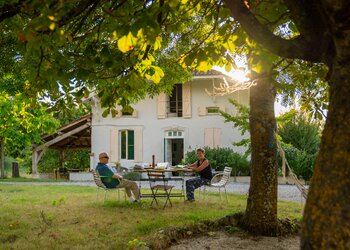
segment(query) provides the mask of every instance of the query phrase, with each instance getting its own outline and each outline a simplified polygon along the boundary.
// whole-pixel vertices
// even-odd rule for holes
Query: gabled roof
[[[229,75],[224,73],[217,70],[209,70],[205,72],[198,71],[194,71],[193,75],[193,79],[199,79],[197,80],[204,79],[202,80],[209,79],[223,79],[226,81],[231,81],[232,79]]]
[[[42,138],[45,147],[58,149],[63,148],[65,149],[70,148],[91,148],[91,119],[92,115],[89,113],[78,119],[70,123],[59,128],[56,133],[49,135],[44,135]]]
[[[219,71],[215,70],[209,70],[205,72],[201,71],[199,71],[195,70],[193,74],[195,76],[220,76],[218,75],[224,76],[224,74]]]

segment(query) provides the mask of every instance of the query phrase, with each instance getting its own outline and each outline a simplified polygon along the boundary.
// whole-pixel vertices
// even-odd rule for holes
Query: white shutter
[[[214,128],[213,131],[213,147],[220,147],[221,143],[221,128]]]
[[[206,147],[213,148],[214,144],[212,143],[214,143],[214,139],[213,128],[205,128],[204,131],[204,146]]]
[[[166,118],[166,107],[167,95],[166,97],[165,93],[161,93],[158,95],[157,102],[157,117],[158,119],[162,119]]]
[[[185,83],[184,83],[182,87],[183,103],[183,117],[186,118],[191,118],[191,86],[189,82]]]
[[[198,116],[203,116],[207,115],[207,111],[206,107],[198,107]]]
[[[143,133],[142,128],[135,128],[134,131],[134,154],[135,160],[134,158],[135,163],[138,162],[138,163],[143,162]]]
[[[118,129],[111,129],[110,136],[110,151],[109,153],[110,157],[109,161],[112,163],[119,161],[119,133]]]

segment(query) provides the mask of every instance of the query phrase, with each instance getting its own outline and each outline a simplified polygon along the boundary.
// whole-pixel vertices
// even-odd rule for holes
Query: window
[[[132,116],[133,112],[127,111],[122,111],[124,110],[121,111],[123,116]]]
[[[132,160],[134,160],[134,150],[135,152],[134,145],[134,131],[132,130],[121,130],[120,132],[121,144],[120,142],[121,148],[121,159]]]
[[[176,117],[191,118],[192,113],[191,96],[191,84],[189,82],[182,84],[174,84],[171,95],[169,96],[162,92],[157,97],[157,119],[164,119],[168,117]]]
[[[218,108],[220,107],[206,107],[207,114],[218,114],[220,109]]]
[[[169,106],[168,113],[169,111],[169,116],[173,116],[182,117],[182,94],[182,84],[175,84],[173,88],[171,96],[169,96]]]
[[[183,131],[176,130],[172,130],[170,131],[166,131],[165,134],[165,138],[183,138]]]
[[[121,112],[122,116],[132,116],[134,111],[134,110],[133,108],[129,106],[130,107],[126,107],[122,108]]]

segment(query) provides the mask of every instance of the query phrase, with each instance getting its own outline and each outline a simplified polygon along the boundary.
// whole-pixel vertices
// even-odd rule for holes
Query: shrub
[[[90,166],[90,150],[65,150],[65,167],[69,168],[80,169],[84,169]],[[59,157],[59,151],[52,149],[48,149],[43,155],[38,164],[38,171],[41,173],[46,173],[51,172],[55,169],[61,167]],[[28,173],[31,173],[32,169],[31,155],[29,151],[21,165],[26,168]]]
[[[309,181],[311,179],[315,162],[317,155],[318,154],[310,154],[304,150],[300,150],[292,145],[290,144],[283,144],[283,148],[285,152],[285,155],[290,167],[295,174],[296,174],[298,178],[302,177],[305,181]]]
[[[278,133],[282,139],[283,143],[292,144],[296,149],[303,150],[310,154],[314,154],[318,152],[320,143],[320,132],[318,124],[314,122],[309,119],[304,115],[295,113],[293,110],[294,114],[291,119],[281,124],[278,128]]]
[[[236,174],[237,175],[249,175],[250,171],[250,164],[248,160],[243,156],[229,148],[211,148],[205,147],[205,154],[210,163],[211,167],[217,171],[222,171],[226,166],[232,168],[232,175]],[[185,160],[186,164],[190,164],[197,161],[196,150],[193,150],[186,153]]]
[[[38,164],[38,171],[41,173],[46,173],[54,171],[52,170],[60,167],[59,155],[59,151],[55,150],[47,150],[43,155]]]
[[[123,174],[123,178],[128,179],[126,180],[139,181],[141,178],[141,173],[137,172],[125,172],[127,173]]]
[[[308,118],[303,114],[297,113],[294,109],[282,116],[282,124],[279,125],[278,129],[278,133],[282,141],[282,147],[285,152],[286,158],[291,168],[296,175],[307,181],[312,177],[314,166],[320,143],[320,132],[319,125]]]
[[[83,150],[75,150],[69,151],[68,149],[65,153],[65,165],[67,168],[82,169],[89,168],[90,166],[90,150],[85,150],[81,149]]]

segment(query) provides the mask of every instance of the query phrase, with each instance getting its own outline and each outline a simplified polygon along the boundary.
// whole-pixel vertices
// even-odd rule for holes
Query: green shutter
[[[128,160],[133,160],[134,158],[134,131],[130,130],[128,130]]]

